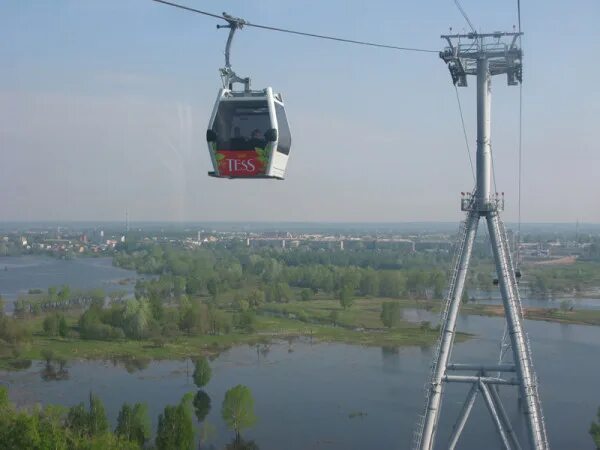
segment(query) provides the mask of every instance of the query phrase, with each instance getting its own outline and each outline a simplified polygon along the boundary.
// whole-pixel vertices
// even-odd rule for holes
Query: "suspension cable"
[[[327,40],[342,42],[351,44],[383,48],[401,51],[407,51],[429,53],[439,53],[439,50],[434,50],[410,47],[405,47],[379,43],[342,38],[299,31],[276,27],[251,23],[244,20],[244,26],[267,30],[280,32],[309,37]],[[200,10],[176,3],[165,0],[150,0],[152,1],[188,11],[223,20],[227,20],[224,16]]]
[[[459,1],[460,0],[454,0],[454,2],[457,7],[465,20],[471,29],[474,34],[478,34],[477,33],[473,25],[465,11],[462,7]]]
[[[522,132],[522,125],[523,121],[522,117],[523,93],[522,77],[519,86],[519,115],[518,138],[518,228],[518,236],[516,242],[517,249],[516,250],[516,259],[517,267],[520,267],[520,256],[521,230],[522,216],[521,218],[522,208]],[[519,37],[519,47],[522,49],[521,20],[521,9],[520,0],[517,0],[517,13]]]
[[[462,128],[467,152],[471,170],[472,175],[474,181],[476,181],[474,168],[471,153],[470,147],[466,130],[464,119],[463,112],[457,87],[454,83],[454,88],[456,95],[457,102],[459,110]]]

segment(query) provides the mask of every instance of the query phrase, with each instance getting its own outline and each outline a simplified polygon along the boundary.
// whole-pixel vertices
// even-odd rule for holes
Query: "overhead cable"
[[[474,169],[469,142],[466,130],[464,119],[463,112],[459,95],[456,85],[454,85],[455,92],[459,110],[463,133],[464,137],[469,161],[473,178],[475,182],[475,174]]]
[[[454,2],[457,7],[474,34],[477,34],[477,32],[469,18],[465,11],[462,7],[458,0],[454,0]]]
[[[523,103],[523,89],[522,78],[519,84],[519,115],[518,138],[518,233],[516,255],[517,263],[517,267],[520,266],[520,256],[521,228],[522,219],[521,216],[522,206],[521,208],[522,200],[522,125],[523,121],[522,117]],[[517,16],[518,20],[519,46],[522,52],[521,18],[521,11],[520,0],[517,0]]]
[[[410,47],[405,47],[393,45],[370,42],[317,34],[258,24],[256,24],[243,20],[243,26],[248,27],[252,27],[266,30],[286,33],[308,37],[341,42],[358,45],[368,46],[403,51],[430,53],[439,53],[439,50],[434,50]],[[155,2],[175,7],[184,10],[223,20],[231,21],[222,15],[215,14],[200,10],[176,3],[164,0],[150,0]]]

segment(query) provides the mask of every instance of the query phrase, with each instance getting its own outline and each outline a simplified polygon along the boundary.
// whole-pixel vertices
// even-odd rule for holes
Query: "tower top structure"
[[[440,52],[440,57],[447,63],[454,84],[461,87],[467,86],[467,75],[477,75],[477,61],[483,59],[489,60],[489,75],[507,74],[508,85],[518,85],[522,80],[522,51],[518,43],[518,38],[524,33],[518,32],[496,32],[492,33],[481,33],[455,34],[441,35],[449,45]]]

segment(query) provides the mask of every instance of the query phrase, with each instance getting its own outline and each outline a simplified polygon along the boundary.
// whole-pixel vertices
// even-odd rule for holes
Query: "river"
[[[384,348],[322,343],[313,345],[304,339],[291,343],[279,342],[263,348],[239,346],[222,353],[212,362],[213,377],[205,389],[212,401],[212,409],[206,420],[217,428],[212,444],[220,450],[233,436],[220,419],[220,408],[226,389],[241,383],[250,387],[255,398],[258,424],[244,433],[245,438],[253,439],[262,450],[347,449],[409,449],[415,420],[423,407],[423,387],[428,375],[433,349],[426,347]],[[594,448],[587,429],[600,403],[598,380],[600,376],[600,327],[526,321],[540,383],[540,390],[552,448],[569,450]],[[100,394],[114,425],[121,402],[147,402],[154,427],[158,416],[166,404],[174,404],[187,392],[196,391],[191,379],[192,363],[185,361],[152,361],[144,369],[128,372],[121,364],[103,361],[72,361],[68,363],[69,380],[42,381],[44,363],[38,362],[24,372],[0,373],[0,380],[8,385],[11,398],[22,406],[38,402],[71,405],[85,400],[90,391]],[[461,316],[457,325],[460,330],[476,334],[475,338],[455,346],[453,362],[494,362],[498,353],[498,342],[503,330],[503,319],[492,317]],[[469,450],[493,449],[500,448],[489,416],[479,398],[458,448]],[[447,388],[439,434],[440,438],[447,438],[468,386],[451,385]],[[508,412],[514,419],[519,416],[513,388],[505,387],[502,391]],[[406,318],[417,321],[437,319],[433,314],[418,310],[406,310]]]
[[[423,387],[428,377],[433,350],[428,347],[384,348],[322,343],[313,345],[304,339],[292,343],[280,342],[261,348],[241,346],[223,352],[212,362],[213,378],[205,389],[213,403],[207,421],[216,426],[216,437],[211,441],[215,448],[221,449],[234,435],[225,428],[220,416],[221,403],[226,389],[241,383],[251,388],[255,398],[258,424],[243,434],[257,443],[262,450],[349,449],[408,449],[414,425],[423,406]],[[555,449],[593,449],[593,444],[587,431],[600,403],[600,327],[525,321],[532,345],[551,446]],[[105,361],[68,361],[68,379],[48,381],[42,362],[34,362],[29,369],[16,372],[0,372],[0,383],[8,385],[11,399],[21,406],[31,405],[37,402],[70,405],[86,400],[90,390],[102,397],[113,425],[122,402],[146,402],[155,428],[158,415],[167,404],[174,404],[187,392],[196,391],[191,379],[192,363],[185,361],[151,361],[138,367]],[[75,288],[133,289],[133,283],[121,287],[116,280],[136,277],[133,272],[113,267],[109,258],[84,258],[66,261],[40,257],[0,258],[0,283],[0,293],[10,301],[29,289],[68,284]],[[473,339],[455,346],[453,362],[495,362],[504,325],[502,318],[460,315],[457,329],[476,335]],[[479,399],[460,443],[460,449],[473,450],[500,448],[488,414]],[[467,386],[450,385],[447,389],[439,435],[441,449],[463,400]],[[417,309],[405,309],[405,318],[412,321],[437,323],[438,315]],[[507,408],[513,419],[519,415],[514,400],[514,388],[502,388]]]
[[[12,303],[21,294],[25,294],[30,289],[40,289],[45,290],[51,286],[69,285],[73,289],[83,289],[102,288],[106,291],[122,290],[132,294],[134,288],[136,275],[135,271],[125,270],[112,265],[112,258],[107,257],[89,258],[78,258],[66,260],[40,256],[20,256],[18,257],[0,257],[0,294],[6,300],[8,312],[12,310]],[[131,280],[125,284],[118,284],[119,281],[126,279]]]

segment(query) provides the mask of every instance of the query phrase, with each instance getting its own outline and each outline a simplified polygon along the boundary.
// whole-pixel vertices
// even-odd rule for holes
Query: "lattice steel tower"
[[[461,225],[455,259],[441,325],[441,333],[432,365],[431,379],[426,390],[426,408],[415,433],[414,448],[421,450],[433,450],[441,408],[444,384],[449,382],[470,383],[471,388],[455,424],[447,446],[439,447],[454,450],[479,392],[490,413],[504,449],[522,449],[497,392],[500,385],[517,385],[528,433],[529,447],[536,450],[549,449],[528,338],[525,331],[522,307],[515,272],[504,226],[499,215],[504,206],[504,198],[491,190],[492,163],[490,137],[490,109],[491,77],[506,73],[509,86],[521,83],[522,52],[517,43],[520,33],[497,33],[487,34],[443,35],[448,45],[439,55],[449,67],[454,85],[467,86],[467,75],[475,75],[477,79],[477,121],[476,186],[474,192],[464,195],[461,200],[461,209],[466,212],[466,218]],[[455,334],[456,322],[479,220],[482,216],[487,223],[507,325],[505,350],[512,349],[513,362],[508,364],[501,361],[490,364],[450,364],[450,358]]]

